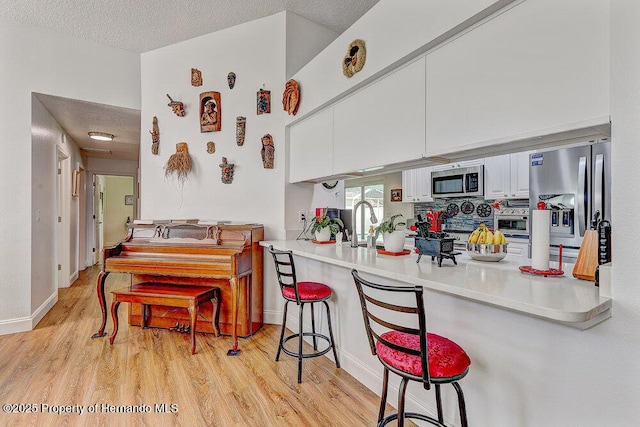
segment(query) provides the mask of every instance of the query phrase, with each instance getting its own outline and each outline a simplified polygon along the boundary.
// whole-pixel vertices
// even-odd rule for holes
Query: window
[[[345,209],[353,209],[356,204],[363,199],[367,201],[373,206],[375,214],[379,221],[384,217],[384,185],[381,183],[372,183],[359,186],[345,187]],[[364,239],[371,225],[371,213],[367,206],[360,206],[358,211],[354,228],[358,234],[360,239]]]

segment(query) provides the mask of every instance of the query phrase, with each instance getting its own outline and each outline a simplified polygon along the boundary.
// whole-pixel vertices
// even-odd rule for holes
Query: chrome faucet
[[[363,204],[369,207],[371,211],[371,215],[370,219],[373,224],[377,223],[378,221],[376,216],[372,205],[367,201],[364,200],[357,202],[353,209],[352,216],[352,226],[354,229],[352,230],[351,247],[358,247],[358,240],[357,233],[355,229],[356,219],[356,215],[358,207]]]

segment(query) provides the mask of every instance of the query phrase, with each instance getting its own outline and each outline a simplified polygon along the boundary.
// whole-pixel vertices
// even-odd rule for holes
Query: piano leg
[[[96,291],[102,314],[102,321],[101,326],[98,332],[92,335],[92,338],[100,338],[106,336],[105,330],[107,318],[107,312],[105,294],[105,282],[109,272],[102,271],[97,275],[97,280]]]
[[[240,293],[238,287],[238,280],[237,276],[233,276],[229,281],[231,290],[232,308],[232,323],[233,321],[232,332],[233,348],[227,351],[227,356],[235,356],[239,355],[240,351],[238,347],[237,324],[238,313],[239,299]]]

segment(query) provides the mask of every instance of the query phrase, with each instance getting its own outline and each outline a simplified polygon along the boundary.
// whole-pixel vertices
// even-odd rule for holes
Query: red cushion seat
[[[324,284],[316,282],[298,282],[298,293],[301,300],[305,301],[320,300],[327,298],[331,295],[331,288]],[[282,292],[284,297],[291,300],[295,300],[295,292],[293,287],[283,287]]]
[[[428,363],[431,378],[444,378],[453,377],[463,374],[470,365],[470,359],[464,350],[454,342],[444,337],[427,332],[428,352]],[[408,354],[391,348],[378,341],[376,345],[376,351],[380,359],[392,367],[416,376],[422,376],[422,367],[420,357]],[[396,331],[389,331],[380,336],[392,343],[411,349],[420,350],[419,336]]]

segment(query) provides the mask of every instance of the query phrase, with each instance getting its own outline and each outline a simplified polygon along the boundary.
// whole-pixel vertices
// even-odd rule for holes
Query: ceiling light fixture
[[[93,139],[101,141],[111,141],[114,139],[114,135],[109,133],[101,132],[96,132],[92,131],[87,134]]]

